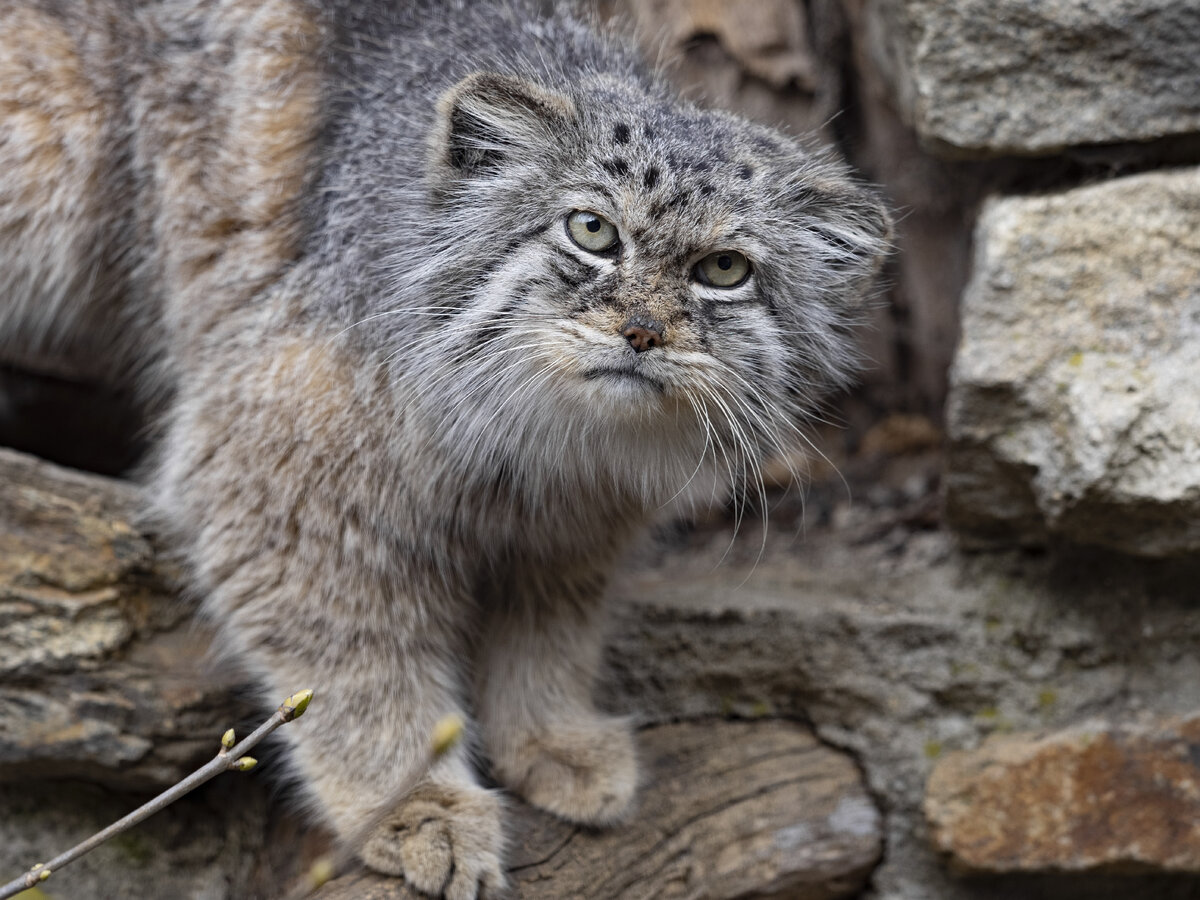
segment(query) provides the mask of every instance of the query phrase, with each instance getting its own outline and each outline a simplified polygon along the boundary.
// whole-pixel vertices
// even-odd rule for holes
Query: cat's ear
[[[848,299],[856,299],[873,282],[892,248],[893,220],[888,207],[875,189],[842,177],[805,178],[792,186],[789,192],[823,245],[822,258],[834,276],[833,281],[844,286]]]
[[[472,74],[459,82],[444,95],[439,104],[439,126],[434,136],[434,174],[440,179],[472,178],[498,170],[520,155],[536,157],[541,149],[551,144],[574,122],[576,110],[570,98],[518,77],[485,72]]]

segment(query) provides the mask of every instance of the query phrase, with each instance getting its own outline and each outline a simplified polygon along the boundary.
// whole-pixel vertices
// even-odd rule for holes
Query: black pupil
[[[717,262],[718,267],[723,270],[728,270],[732,268],[733,262],[731,257],[727,255],[722,255],[718,257]]]
[[[585,226],[588,231],[592,233],[598,232],[601,228],[601,224],[600,220],[596,218],[592,218],[586,222]]]

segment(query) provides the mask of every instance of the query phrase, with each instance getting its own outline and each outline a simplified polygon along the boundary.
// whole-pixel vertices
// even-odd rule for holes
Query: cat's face
[[[584,427],[658,429],[668,444],[672,428],[759,459],[793,444],[794,420],[810,409],[821,389],[844,378],[853,360],[845,327],[879,263],[889,226],[880,202],[847,179],[838,165],[806,154],[767,129],[611,84],[582,85],[572,98],[515,79],[484,74],[464,81],[444,102],[444,129],[434,150],[440,208],[451,214],[465,246],[486,225],[490,243],[471,249],[479,275],[454,287],[474,296],[448,326],[457,329],[455,360],[476,389],[474,405],[497,407],[500,427],[524,421],[527,409],[576,419]]]

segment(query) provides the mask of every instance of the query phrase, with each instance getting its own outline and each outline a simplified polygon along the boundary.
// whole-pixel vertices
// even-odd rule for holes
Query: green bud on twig
[[[29,871],[23,879],[25,887],[32,890],[35,884],[46,881],[52,873],[51,869],[47,868],[41,863],[37,863],[31,867]]]
[[[285,721],[290,721],[303,715],[313,696],[313,690],[305,689],[290,696],[284,700],[279,709]]]
[[[231,770],[246,772],[257,766],[257,759],[242,755],[231,763],[229,759],[234,749],[241,753],[254,747],[273,731],[303,714],[313,696],[313,690],[303,690],[288,697],[272,715],[239,743],[232,728],[222,734],[220,750],[212,760],[154,798],[119,820],[50,860],[48,864],[39,864],[16,879],[0,885],[0,898],[10,898],[23,891],[36,890],[35,885],[49,878],[52,873],[89,852],[96,847],[168,806],[179,798],[223,772]]]

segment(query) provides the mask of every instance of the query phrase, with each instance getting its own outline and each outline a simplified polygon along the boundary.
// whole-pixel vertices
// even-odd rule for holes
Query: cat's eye
[[[730,250],[722,250],[710,254],[699,261],[694,268],[694,275],[698,281],[706,285],[722,288],[731,288],[740,285],[749,277],[751,270],[749,261],[741,252]]]
[[[579,247],[594,253],[604,253],[615,247],[618,241],[618,233],[616,228],[611,222],[592,212],[579,210],[570,213],[566,221],[568,234]]]

